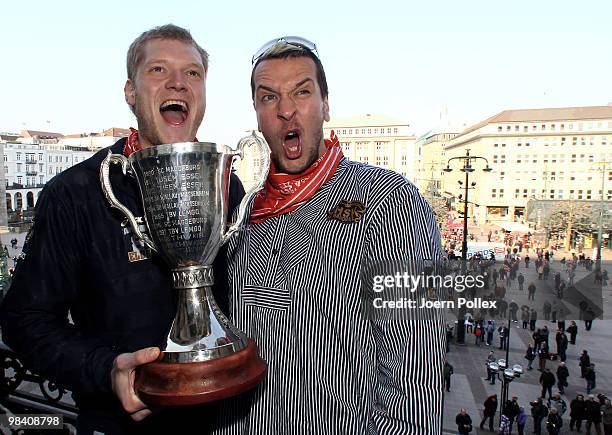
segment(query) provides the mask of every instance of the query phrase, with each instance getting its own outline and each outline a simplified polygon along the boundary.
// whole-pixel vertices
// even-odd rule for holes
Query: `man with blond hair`
[[[9,291],[2,305],[1,324],[4,341],[17,352],[27,367],[47,378],[70,389],[79,408],[77,431],[81,434],[163,433],[178,432],[185,421],[166,410],[155,414],[140,400],[134,389],[135,370],[139,365],[156,360],[168,334],[175,311],[175,300],[170,281],[170,273],[160,259],[142,246],[123,222],[122,215],[112,210],[102,192],[99,177],[101,163],[109,152],[127,156],[141,149],[168,143],[193,141],[203,118],[206,105],[206,79],[209,55],[195,41],[188,31],[175,25],[164,25],[143,33],[130,46],[127,58],[127,79],[124,89],[125,100],[136,117],[138,130],[132,128],[130,135],[53,178],[45,187],[37,206],[35,224],[28,236]],[[136,181],[128,178],[112,177],[115,194],[124,205],[142,215],[142,206]],[[230,203],[235,205],[243,193],[235,175],[231,184]],[[225,270],[224,256],[220,256],[215,268]],[[216,277],[223,278],[225,274],[215,272]]]

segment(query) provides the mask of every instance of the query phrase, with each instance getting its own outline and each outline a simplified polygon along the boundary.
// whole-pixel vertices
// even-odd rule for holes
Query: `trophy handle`
[[[238,144],[238,149],[234,154],[234,158],[238,157],[242,159],[244,156],[244,148],[248,146],[255,145],[258,147],[262,157],[262,169],[259,175],[257,184],[248,191],[240,202],[236,222],[230,226],[223,235],[222,233],[221,244],[227,243],[233,234],[238,231],[243,224],[246,218],[247,205],[259,190],[262,189],[267,178],[270,165],[270,151],[268,146],[264,139],[258,136],[253,129],[252,134],[241,139]]]
[[[123,175],[132,174],[129,165],[128,159],[124,155],[113,154],[110,150],[108,154],[101,164],[100,175],[100,179],[103,192],[110,205],[123,213],[126,217],[136,237],[144,243],[149,248],[156,252],[158,251],[154,244],[147,235],[140,231],[137,219],[130,210],[119,201],[114,194],[110,180],[109,172],[111,163],[116,164],[121,164]]]

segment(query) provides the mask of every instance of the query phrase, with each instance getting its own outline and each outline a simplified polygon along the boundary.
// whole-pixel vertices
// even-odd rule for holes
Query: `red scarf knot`
[[[343,156],[341,147],[338,138],[332,129],[329,140],[325,140],[327,151],[308,168],[300,174],[278,173],[272,160],[269,174],[263,189],[257,193],[250,218],[250,223],[258,223],[270,218],[294,211],[311,199],[323,184],[329,180],[334,175],[335,171]]]

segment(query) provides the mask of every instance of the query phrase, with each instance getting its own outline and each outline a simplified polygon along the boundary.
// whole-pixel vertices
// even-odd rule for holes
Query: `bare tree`
[[[425,198],[431,206],[437,222],[439,227],[440,228],[444,228],[448,221],[449,211],[450,211],[447,200],[437,194],[437,190],[434,186],[430,184],[427,189],[424,193]]]
[[[545,223],[545,225],[548,230],[550,238],[557,239],[565,237],[567,248],[569,248],[570,242],[574,235],[583,235],[592,233],[593,229],[592,224],[596,222],[595,211],[591,205],[583,202],[568,201],[561,203],[555,204],[552,208],[550,213]]]

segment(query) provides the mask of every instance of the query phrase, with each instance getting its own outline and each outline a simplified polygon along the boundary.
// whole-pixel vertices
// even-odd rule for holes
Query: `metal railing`
[[[4,374],[0,380],[0,401],[4,407],[17,414],[30,413],[63,415],[64,422],[74,426],[78,410],[72,401],[69,390],[27,370],[17,356],[10,348],[0,341],[0,363]]]

